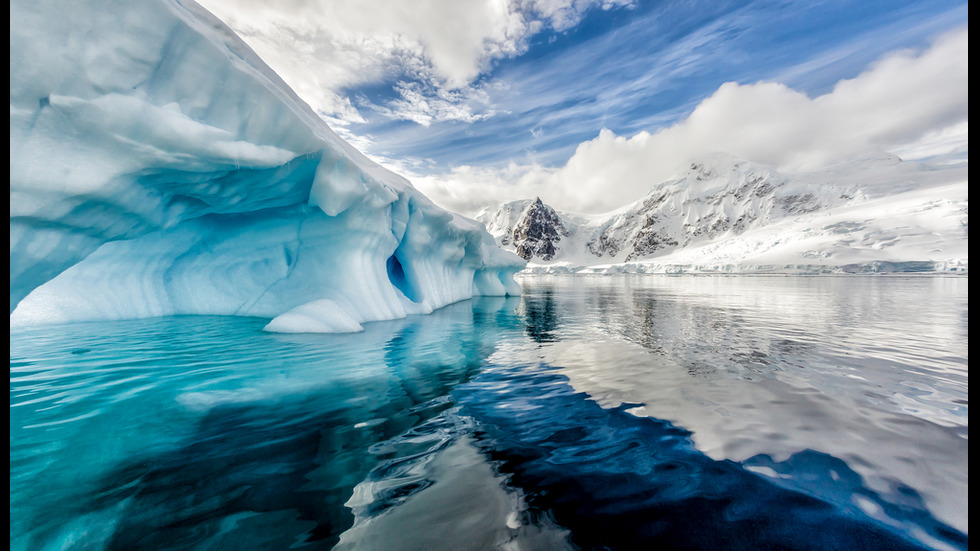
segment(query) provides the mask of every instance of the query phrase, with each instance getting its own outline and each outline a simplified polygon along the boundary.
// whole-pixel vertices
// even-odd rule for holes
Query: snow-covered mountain
[[[517,256],[500,250],[479,223],[440,209],[403,178],[377,165],[339,137],[227,26],[191,0],[93,0],[11,2],[10,71],[10,324],[137,318],[184,314],[240,315],[272,318],[268,331],[353,331],[365,322],[421,313],[479,294],[497,295],[521,293],[512,275],[525,265]]]
[[[483,209],[477,216],[500,245],[529,261],[528,272],[794,272],[964,271],[968,269],[967,234],[967,166],[925,166],[885,154],[865,156],[818,172],[784,175],[773,169],[717,153],[692,164],[674,178],[655,185],[644,198],[615,211],[596,216],[559,212],[538,198],[511,202]]]

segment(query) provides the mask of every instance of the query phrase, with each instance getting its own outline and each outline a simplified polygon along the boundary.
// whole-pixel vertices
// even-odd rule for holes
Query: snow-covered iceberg
[[[10,324],[135,318],[187,314],[241,315],[274,318],[269,330],[357,331],[363,322],[420,314],[475,295],[517,294],[521,291],[512,276],[526,264],[517,255],[499,249],[481,224],[440,209],[399,176],[375,164],[337,135],[223,23],[191,0],[20,1],[10,3]]]

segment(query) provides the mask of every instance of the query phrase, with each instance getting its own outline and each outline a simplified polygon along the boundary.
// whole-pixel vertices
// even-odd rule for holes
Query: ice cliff
[[[267,329],[283,331],[356,331],[363,322],[423,313],[472,296],[520,293],[513,277],[525,261],[498,248],[481,224],[438,208],[404,179],[375,164],[339,137],[225,25],[191,0],[86,0],[72,2],[15,0],[10,7],[10,324],[118,319],[187,314],[245,315],[273,318]]]

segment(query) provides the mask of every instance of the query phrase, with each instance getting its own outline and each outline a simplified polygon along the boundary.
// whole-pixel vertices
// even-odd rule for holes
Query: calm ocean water
[[[966,549],[968,545],[968,278],[921,276],[699,276],[525,277],[523,297],[473,299],[424,316],[367,324],[363,333],[340,335],[280,335],[261,332],[267,320],[229,317],[186,317],[55,326],[10,331],[10,541],[12,549],[476,549]]]

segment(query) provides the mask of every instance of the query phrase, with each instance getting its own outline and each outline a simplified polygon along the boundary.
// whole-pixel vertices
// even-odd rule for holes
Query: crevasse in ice
[[[10,99],[10,324],[137,318],[188,313],[271,317],[270,331],[352,331],[365,322],[421,313],[476,295],[518,294],[521,290],[512,277],[525,264],[517,256],[499,249],[481,224],[438,208],[403,178],[379,166],[341,139],[228,27],[192,1],[175,0],[17,1],[11,2]]]

